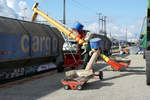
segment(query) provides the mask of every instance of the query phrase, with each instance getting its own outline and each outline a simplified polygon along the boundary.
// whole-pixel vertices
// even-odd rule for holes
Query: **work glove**
[[[90,51],[89,54],[91,57],[93,53],[93,51]]]

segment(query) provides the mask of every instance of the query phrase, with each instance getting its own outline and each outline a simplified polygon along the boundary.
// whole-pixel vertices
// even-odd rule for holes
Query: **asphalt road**
[[[104,70],[104,79],[102,80],[96,79],[92,79],[85,85],[84,90],[78,91],[80,90],[64,90],[62,84],[61,86],[60,80],[64,77],[64,73],[59,73],[49,76],[35,80],[24,83],[19,85],[13,86],[13,87],[0,90],[0,100],[150,100],[150,87],[146,85],[145,70],[145,62],[141,55],[131,55],[127,57],[132,60],[130,66],[123,71],[121,72],[116,71],[112,71],[110,66],[109,66],[103,62],[99,62],[97,63],[95,68],[100,70]]]
[[[132,47],[130,47],[130,54],[136,54],[138,52],[139,48],[140,47],[134,46]]]

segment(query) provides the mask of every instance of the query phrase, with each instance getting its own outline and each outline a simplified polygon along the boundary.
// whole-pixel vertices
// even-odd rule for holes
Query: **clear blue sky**
[[[100,12],[104,14],[102,15],[110,16],[116,19],[115,20],[114,22],[118,21],[116,22],[127,24],[131,24],[135,22],[138,19],[144,16],[146,12],[146,0],[66,0],[66,18],[68,21],[73,20],[79,20],[84,23],[85,22],[90,23],[88,22],[95,21],[96,21],[98,17],[98,16],[95,14]],[[50,14],[55,17],[59,19],[63,18],[62,17],[63,11],[63,0],[38,0],[42,9]],[[30,1],[32,0],[25,0],[31,7],[33,4],[34,3]]]

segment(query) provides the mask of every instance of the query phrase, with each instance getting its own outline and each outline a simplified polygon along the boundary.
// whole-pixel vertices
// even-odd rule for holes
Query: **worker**
[[[84,50],[81,55],[84,55],[84,62],[81,67],[82,69],[86,69],[85,68],[91,57],[89,54],[89,53],[91,50],[90,44],[89,39],[90,41],[90,36],[88,32],[87,35],[86,35],[84,40],[87,42],[87,45],[84,46]]]
[[[77,52],[80,56],[80,59],[83,59],[83,56],[81,55],[84,50],[81,48],[83,46],[81,44],[77,44],[77,50],[76,54]],[[81,38],[79,39],[84,39],[86,34],[88,31],[84,30],[82,30],[81,33],[80,31],[78,36]]]

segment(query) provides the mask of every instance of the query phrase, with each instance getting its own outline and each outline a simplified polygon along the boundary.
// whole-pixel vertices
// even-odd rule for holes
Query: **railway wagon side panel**
[[[1,17],[0,18],[0,60],[9,59],[19,58],[23,57],[27,57],[30,55],[26,52],[23,52],[21,49],[24,44],[25,48],[28,44],[25,43],[25,44],[20,43],[23,41],[21,40],[23,35],[25,35],[25,31],[24,30],[20,25],[20,24],[17,20],[13,20],[9,18]]]
[[[62,49],[64,41],[64,39],[63,39],[61,34],[60,31],[59,31],[55,28],[53,27],[49,28],[51,27],[47,25],[43,27],[42,27],[45,32],[48,33],[48,36],[49,34],[52,40],[51,44],[52,42],[51,48],[52,46],[52,48],[50,52],[52,53],[50,54],[54,56],[55,55],[60,55],[62,53]]]
[[[32,69],[36,70],[38,68],[42,68],[40,67],[34,67],[44,65],[41,67],[45,70],[50,69],[53,67],[50,65],[45,65],[51,63],[55,64],[56,59],[62,52],[62,48],[64,41],[59,31],[53,31],[56,30],[56,29],[47,25],[34,23],[30,22],[13,19],[4,17],[0,17],[0,66],[0,81],[9,79],[21,76],[23,76],[25,72],[29,72],[31,68]],[[29,73],[32,74],[32,73],[33,72]]]
[[[19,35],[15,34],[11,35],[13,34],[0,34],[0,59],[9,59],[18,58],[25,57],[29,57],[29,54],[26,49],[28,44],[26,41],[24,44],[20,41],[23,41],[21,40],[23,36],[23,34],[17,34]]]
[[[49,49],[52,49],[50,45],[52,41],[50,36],[44,31],[43,30],[41,26],[42,26],[42,25],[34,23],[21,22],[21,23],[28,34],[28,35],[30,38],[30,55],[34,57],[43,56],[47,56],[49,55],[50,57],[51,53],[50,54]]]
[[[7,60],[16,59],[29,57],[27,58],[35,57],[40,57],[55,56],[59,55],[61,47],[60,42],[64,42],[58,38],[61,38],[56,34],[60,34],[50,30],[53,30],[53,28],[46,25],[29,22],[12,19],[3,17],[0,17],[0,60]],[[44,30],[46,29],[47,31]]]

